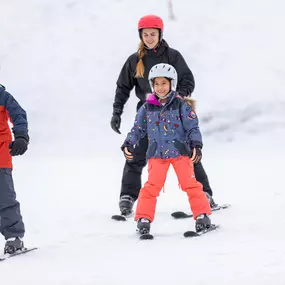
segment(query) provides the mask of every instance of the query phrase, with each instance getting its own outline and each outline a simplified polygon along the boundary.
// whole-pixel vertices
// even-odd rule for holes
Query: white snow
[[[28,112],[31,140],[30,149],[25,155],[14,159],[14,182],[27,230],[25,240],[27,246],[40,246],[38,251],[0,263],[1,284],[88,285],[192,284],[196,285],[285,284],[285,236],[284,223],[285,193],[283,177],[285,114],[284,78],[285,74],[284,3],[280,0],[236,0],[198,1],[172,0],[176,21],[168,20],[167,1],[99,0],[93,1],[1,0],[0,80]],[[178,221],[171,219],[170,212],[177,210],[188,211],[187,196],[179,190],[174,172],[170,170],[165,188],[158,201],[156,219],[151,228],[156,240],[144,242],[138,241],[133,220],[123,223],[113,222],[109,216],[118,212],[118,199],[124,158],[120,150],[120,146],[134,119],[137,100],[133,93],[125,108],[120,136],[113,132],[109,125],[117,77],[126,58],[136,50],[139,41],[136,27],[139,17],[149,13],[160,14],[165,20],[165,38],[171,46],[181,51],[195,75],[196,85],[194,96],[198,103],[198,110],[205,143],[203,162],[208,174],[217,203],[232,203],[232,208],[212,214],[212,221],[221,225],[221,229],[199,239],[185,240],[183,232],[195,227],[192,219]],[[0,249],[5,245],[1,238]],[[143,180],[147,178],[145,170]]]

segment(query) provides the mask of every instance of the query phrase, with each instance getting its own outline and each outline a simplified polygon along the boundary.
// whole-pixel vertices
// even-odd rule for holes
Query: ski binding
[[[25,248],[27,247],[23,248],[22,250],[15,251],[17,252],[11,254],[7,253],[0,256],[0,261],[3,261],[9,258],[23,254],[39,249],[37,247]]]
[[[193,231],[186,231],[184,234],[184,236],[185,238],[198,237],[207,233],[211,231],[215,230],[219,228],[219,225],[212,224],[209,228],[206,229],[199,232]]]

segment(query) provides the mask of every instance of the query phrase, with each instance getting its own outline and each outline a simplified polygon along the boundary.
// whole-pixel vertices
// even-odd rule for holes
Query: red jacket
[[[13,126],[12,129],[14,137],[22,137],[29,140],[28,131],[28,127],[27,116],[25,111],[14,98],[11,94],[6,91],[4,86],[0,85],[0,168],[12,168],[12,158],[9,152],[10,152],[9,145],[12,140],[12,136],[11,129],[8,123],[9,119]]]

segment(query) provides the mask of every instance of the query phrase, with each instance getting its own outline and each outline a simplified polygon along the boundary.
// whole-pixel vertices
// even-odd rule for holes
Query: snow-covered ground
[[[285,284],[285,254],[283,220],[285,197],[282,180],[285,136],[284,55],[285,43],[283,35],[285,5],[281,0],[191,1],[173,0],[176,21],[168,20],[167,1],[102,0],[91,1],[1,0],[0,82],[12,93],[28,112],[31,140],[29,152],[14,160],[14,175],[15,185],[27,228],[26,245],[39,245],[39,251],[0,263],[1,282],[11,284],[76,284],[125,285],[138,284],[216,284],[223,285],[258,284]],[[169,215],[174,209],[188,211],[186,195],[179,190],[174,172],[170,170],[165,188],[158,202],[156,219],[151,228],[156,240],[149,242],[139,242],[135,232],[135,222],[117,223],[109,218],[118,211],[118,200],[122,168],[124,160],[119,148],[125,137],[114,133],[109,126],[116,80],[122,65],[130,53],[136,50],[138,42],[136,25],[139,17],[148,13],[157,13],[165,19],[165,39],[182,53],[193,71],[197,85],[193,95],[198,102],[198,108],[205,144],[203,162],[211,182],[217,203],[232,203],[231,209],[212,214],[212,221],[221,225],[221,230],[198,239],[184,240],[183,231],[194,228],[192,219],[175,221]],[[122,133],[126,134],[134,120],[136,97],[131,96],[123,116]],[[0,250],[5,245],[1,239]]]

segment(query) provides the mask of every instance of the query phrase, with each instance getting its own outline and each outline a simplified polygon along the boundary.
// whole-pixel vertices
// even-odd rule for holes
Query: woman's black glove
[[[120,130],[118,129],[120,129],[121,121],[121,116],[118,114],[114,113],[111,120],[111,126],[114,131],[119,134],[121,134]]]

